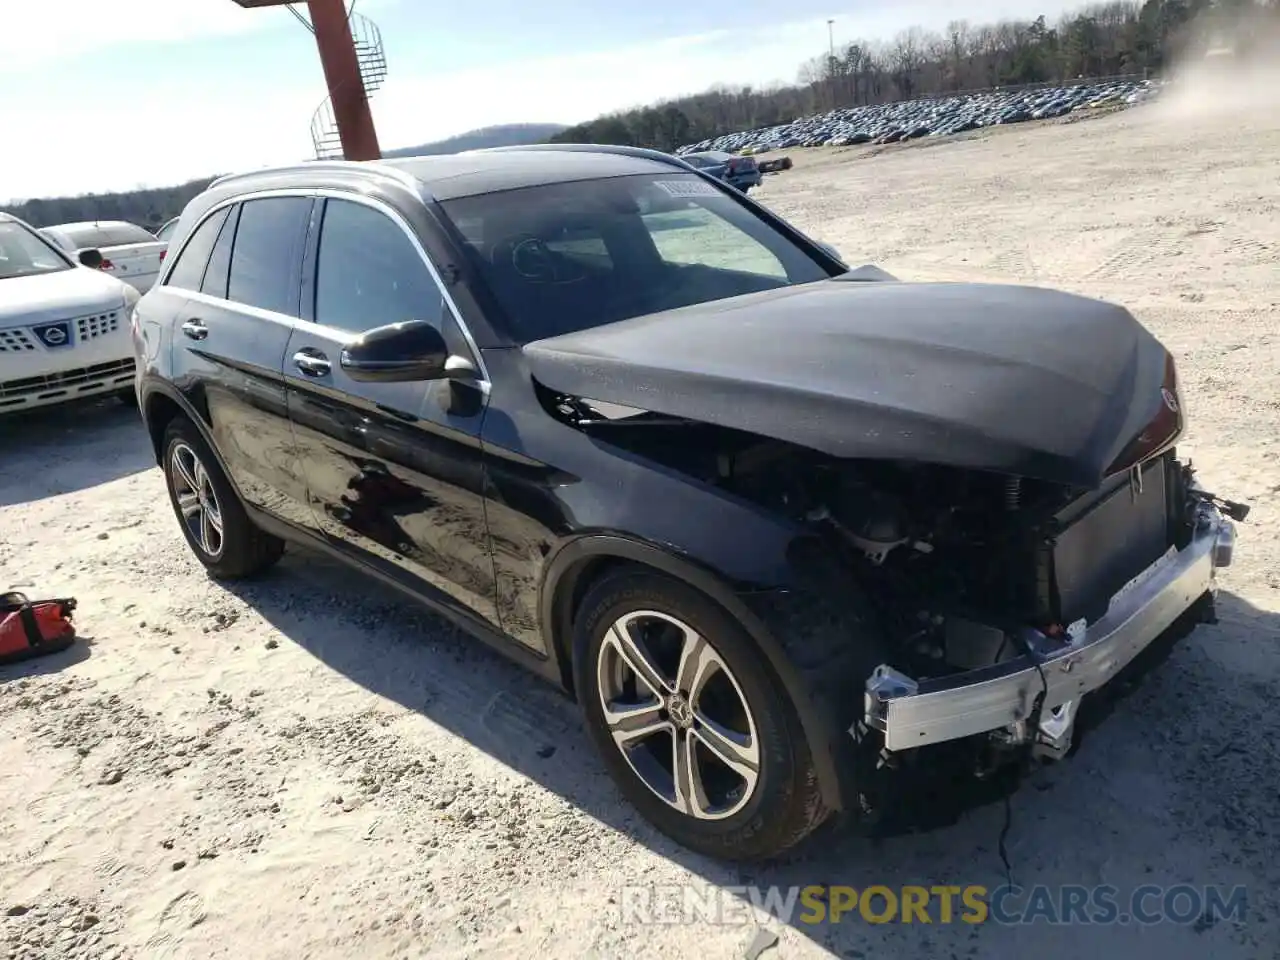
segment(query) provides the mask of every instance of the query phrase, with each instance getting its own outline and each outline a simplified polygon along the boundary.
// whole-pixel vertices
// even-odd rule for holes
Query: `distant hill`
[[[389,158],[449,154],[468,150],[539,143],[543,142],[567,129],[567,125],[550,123],[515,123],[485,127],[438,141],[415,146],[383,151],[383,156]]]
[[[176,186],[67,197],[30,199],[0,205],[0,212],[12,213],[38,227],[58,223],[98,219],[122,219],[155,229],[171,217],[178,215],[189,200],[206,188],[212,178],[204,178]],[[567,129],[566,125],[547,123],[518,123],[491,126],[464,133],[444,140],[384,152],[385,157],[406,157],[454,153],[466,150],[537,143],[545,141]]]

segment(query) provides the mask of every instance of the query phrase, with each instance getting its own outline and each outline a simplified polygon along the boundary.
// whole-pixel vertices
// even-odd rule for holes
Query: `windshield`
[[[676,172],[539,186],[444,201],[443,209],[464,242],[469,256],[504,313],[514,340],[523,343],[671,309],[828,278],[829,272],[806,250],[698,175]]]
[[[0,279],[49,273],[74,268],[52,246],[24,225],[13,221],[0,221]]]

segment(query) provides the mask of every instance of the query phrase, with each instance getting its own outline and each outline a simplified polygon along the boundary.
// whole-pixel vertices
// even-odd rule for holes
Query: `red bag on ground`
[[[67,598],[30,602],[25,595],[17,592],[0,593],[0,664],[12,663],[34,657],[58,652],[71,646],[76,638],[75,629],[70,617],[76,606],[75,599]]]

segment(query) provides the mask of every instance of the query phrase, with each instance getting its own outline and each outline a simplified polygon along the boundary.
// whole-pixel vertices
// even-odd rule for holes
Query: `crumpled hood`
[[[523,349],[534,379],[555,391],[748,431],[843,457],[908,460],[998,471],[1074,485],[1097,486],[1118,454],[1151,421],[1161,406],[1167,351],[1127,310],[1109,303],[1040,288],[983,284],[864,282],[845,277],[702,304],[529,343]]]
[[[24,326],[122,308],[126,300],[125,284],[96,270],[84,267],[30,276],[0,279],[0,327]]]

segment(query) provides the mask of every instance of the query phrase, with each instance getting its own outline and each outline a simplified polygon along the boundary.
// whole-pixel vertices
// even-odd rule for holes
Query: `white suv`
[[[132,400],[134,364],[129,326],[131,313],[140,295],[131,287],[93,268],[102,255],[96,250],[81,251],[80,264],[17,218],[0,213],[0,415],[97,395],[113,393]]]

